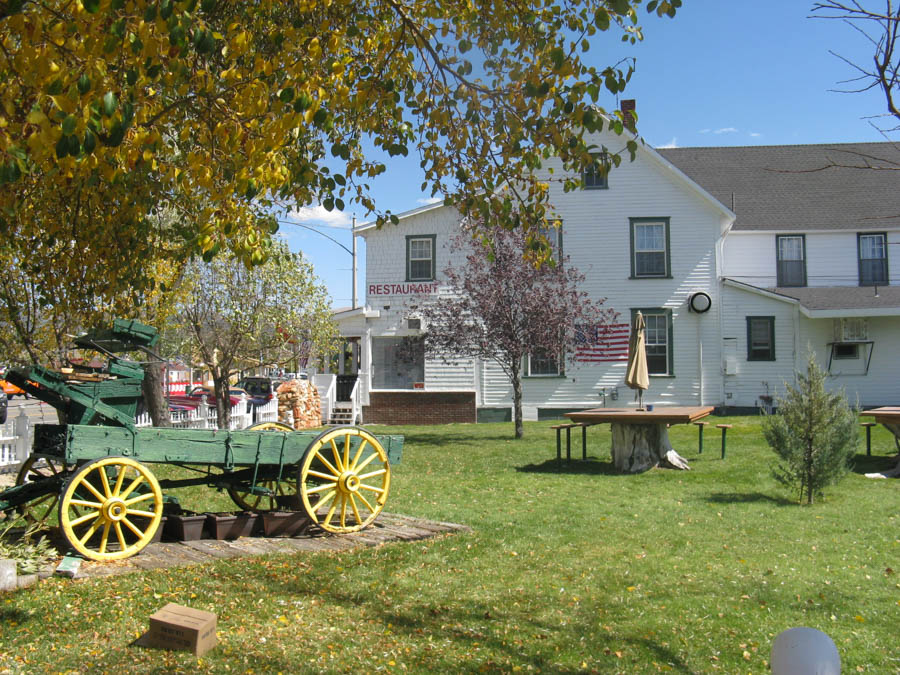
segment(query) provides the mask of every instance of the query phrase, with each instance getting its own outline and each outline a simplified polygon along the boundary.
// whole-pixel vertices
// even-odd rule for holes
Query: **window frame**
[[[835,360],[857,360],[860,358],[859,349],[860,343],[836,343],[832,345],[832,358]],[[850,353],[841,354],[840,351],[846,348]]]
[[[747,361],[762,361],[771,362],[776,361],[775,328],[775,316],[769,315],[748,315],[746,318],[747,342]],[[754,321],[765,321],[768,326],[769,347],[765,355],[760,355],[754,354],[752,339],[752,327]]]
[[[587,171],[582,170],[581,174],[582,188],[586,190],[602,190],[609,189],[609,174],[611,166],[606,152],[591,153],[592,161],[591,169]],[[605,165],[605,172],[601,173],[597,168],[601,165]]]
[[[409,377],[400,378],[398,372],[396,377],[388,377],[389,365],[395,369],[399,366],[404,365],[404,360],[397,358],[397,352],[401,349],[403,340],[421,340],[421,336],[409,335],[381,335],[372,337],[371,348],[372,352],[371,375],[371,385],[373,391],[411,391],[415,388],[413,383],[424,381],[425,373],[425,357],[424,346],[421,351],[416,350],[416,362],[405,362],[409,367]],[[389,363],[385,361],[380,363],[383,352],[383,345],[389,345],[393,360]],[[409,383],[408,386],[395,387],[387,386],[390,380],[396,380],[401,379]],[[421,374],[421,379],[415,378]]]
[[[887,232],[858,232],[857,237],[858,282],[860,286],[870,286],[889,285],[890,281]],[[879,235],[882,239],[883,258],[869,258],[865,260],[882,260],[884,273],[883,281],[864,282],[863,277],[863,263],[861,243],[863,237],[872,237]]]
[[[648,316],[664,316],[666,323],[666,362],[667,372],[663,373],[655,373],[649,372],[650,366],[650,360],[648,354],[648,376],[655,378],[675,377],[674,362],[674,326],[672,309],[668,308],[652,307],[654,308],[631,308],[631,326],[633,327],[636,314],[639,310],[644,317],[646,323]],[[648,344],[646,340],[647,334],[645,331],[645,351]]]
[[[670,217],[631,217],[629,221],[630,243],[630,262],[631,270],[630,279],[672,279],[671,267],[670,222]],[[664,263],[665,269],[663,274],[637,274],[636,256],[638,252],[635,247],[636,231],[637,226],[662,225],[664,230]]]
[[[530,353],[524,357],[524,367],[523,378],[540,378],[544,379],[551,378],[560,378],[565,377],[564,360],[560,356],[555,359],[556,372],[538,373],[533,373],[531,364],[532,354]],[[549,361],[549,359],[545,359],[544,360]]]
[[[546,237],[551,248],[551,259],[558,264],[563,260],[563,221],[560,219],[554,219],[550,222],[560,224],[557,228],[550,224],[539,229],[539,233]]]
[[[434,281],[436,273],[436,235],[432,234],[428,235],[406,235],[406,282],[417,282]],[[412,265],[411,250],[413,241],[429,240],[431,251],[430,261],[431,263],[430,276],[424,277],[412,277]],[[415,261],[425,260],[425,258],[416,258]]]
[[[807,254],[805,238],[805,234],[784,234],[775,236],[776,256],[776,287],[794,288],[807,287],[808,283],[807,272]],[[798,239],[801,245],[802,279],[802,283],[798,284],[785,284],[781,267],[781,262],[797,262],[789,260],[782,260],[780,242],[786,239]]]

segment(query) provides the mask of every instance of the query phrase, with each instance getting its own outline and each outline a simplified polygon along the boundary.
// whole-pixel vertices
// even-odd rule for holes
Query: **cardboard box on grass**
[[[196,656],[200,657],[216,645],[216,628],[217,616],[213,613],[195,609],[173,603],[169,603],[150,617],[150,630],[142,636],[139,643],[144,646],[151,646],[174,650],[184,650],[193,652]]]

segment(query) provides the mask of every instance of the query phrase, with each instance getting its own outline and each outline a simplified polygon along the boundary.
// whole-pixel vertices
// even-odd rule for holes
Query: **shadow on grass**
[[[878,473],[890,470],[897,466],[898,460],[898,455],[886,456],[867,456],[864,454],[856,454],[853,460],[852,472],[860,475],[868,473]]]
[[[601,475],[623,475],[614,466],[613,462],[605,462],[589,456],[586,461],[579,459],[568,462],[564,460],[558,463],[556,459],[550,459],[539,464],[528,464],[516,468],[517,472],[534,473]]]
[[[783,497],[777,497],[757,492],[754,493],[713,493],[706,500],[711,503],[728,504],[751,503],[768,503],[780,506],[794,506],[797,502]]]
[[[488,434],[475,436],[465,433],[444,433],[440,434],[432,433],[424,434],[404,433],[404,445],[425,444],[441,447],[448,446],[473,445],[481,445],[487,443],[524,442],[531,439],[516,439],[510,434]],[[379,435],[376,429],[375,436]]]

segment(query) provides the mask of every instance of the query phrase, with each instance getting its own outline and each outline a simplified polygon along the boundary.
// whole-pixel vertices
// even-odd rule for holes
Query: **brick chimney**
[[[621,100],[621,109],[623,121],[624,124],[627,129],[633,132],[635,131],[635,118],[634,114],[636,111],[636,100],[634,99]]]

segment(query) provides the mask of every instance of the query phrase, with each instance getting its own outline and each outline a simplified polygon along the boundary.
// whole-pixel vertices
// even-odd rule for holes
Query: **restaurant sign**
[[[393,284],[368,284],[368,296],[407,295],[433,294],[438,291],[438,284],[433,282],[431,283],[415,283]]]

